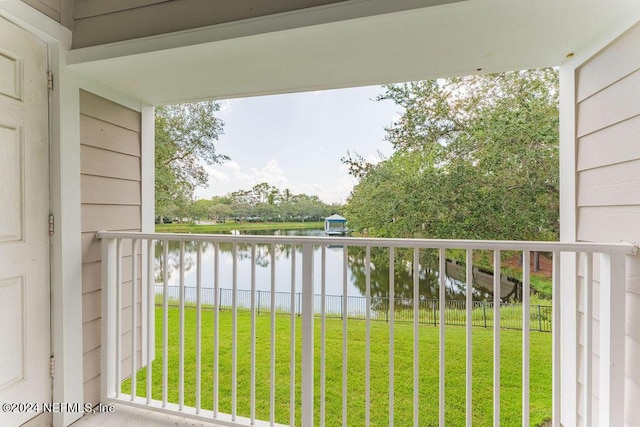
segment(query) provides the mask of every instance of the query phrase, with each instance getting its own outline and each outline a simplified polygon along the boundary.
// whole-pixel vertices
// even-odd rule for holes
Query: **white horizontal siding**
[[[640,205],[640,159],[627,162],[615,164],[579,172],[578,177],[579,186],[578,189],[578,207],[591,206],[609,206]]]
[[[122,106],[116,103],[97,96],[85,91],[80,91],[80,102],[81,106],[80,113],[84,116],[89,116],[117,126],[125,128],[139,133],[141,129],[141,120],[140,113]],[[83,139],[83,134],[80,138]]]
[[[83,291],[83,356],[84,401],[94,403],[99,400],[100,386],[101,284],[101,243],[95,237],[95,232],[101,230],[141,230],[141,118],[140,113],[89,93],[81,91],[80,104],[81,174],[80,178],[82,223],[81,228],[83,263],[82,279]],[[131,330],[131,319],[126,317],[126,310],[131,310],[131,283],[132,261],[130,244],[124,244],[123,249],[124,306],[123,319],[124,332]],[[139,280],[141,276],[141,254],[137,258]],[[141,301],[137,301],[138,313],[142,313]],[[141,290],[141,280],[136,284]],[[131,349],[125,357],[130,357]]]
[[[621,80],[586,99],[578,104],[578,111],[579,117],[577,130],[578,138],[599,130],[635,116],[640,115],[640,99],[637,95],[640,90],[640,69]]]
[[[100,347],[101,339],[101,319],[97,319],[83,324],[83,353],[87,353],[89,351]]]
[[[578,153],[577,154],[578,171],[616,164],[635,160],[640,158],[640,116],[636,116],[629,119],[597,131],[590,134],[579,139]]]
[[[140,156],[140,136],[139,132],[86,115],[82,115],[80,120],[81,138],[81,144],[134,156]]]
[[[603,242],[640,242],[640,25],[636,25],[581,67],[577,72],[577,136],[577,237],[578,241]],[[626,377],[625,418],[627,425],[636,425],[640,417],[640,386],[640,287],[640,260],[635,257],[627,257],[626,291],[625,354]],[[580,347],[578,357],[578,390],[582,393],[584,355]],[[598,339],[599,322],[594,320],[594,367],[600,350]],[[577,326],[579,341],[583,340],[584,320],[580,313]],[[594,318],[599,311],[598,291],[594,291]],[[596,391],[599,371],[595,369],[592,377]],[[594,279],[598,277],[600,264],[594,264]],[[596,419],[598,406],[595,397],[592,405]],[[578,304],[582,305],[582,289],[579,289]],[[585,396],[579,395],[579,406]]]
[[[637,53],[640,42],[640,31],[637,30],[640,24],[638,24],[627,31],[625,35],[605,49],[580,68],[579,84],[577,88],[577,100],[579,102],[637,70],[640,69],[640,55],[628,53]]]
[[[82,208],[82,232],[90,232],[104,230],[120,230],[141,229],[141,210],[140,206],[102,205],[84,205]]]
[[[92,175],[140,181],[141,172],[140,157],[134,156],[97,148],[85,145],[81,145],[81,170],[83,175]]]
[[[578,224],[577,237],[579,241],[598,242],[618,242],[622,241],[633,242],[640,242],[640,220],[640,206],[633,205],[630,206],[579,207],[578,211]]]
[[[625,427],[637,427],[638,423],[638,420],[640,420],[640,405],[636,403],[639,401],[637,400],[630,404],[625,405]],[[627,396],[640,396],[640,382],[635,381],[628,377],[627,377],[625,381],[625,392]]]

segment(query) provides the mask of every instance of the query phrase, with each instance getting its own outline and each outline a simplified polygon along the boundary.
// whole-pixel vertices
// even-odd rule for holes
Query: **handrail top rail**
[[[603,253],[631,255],[638,255],[639,246],[628,242],[612,243],[534,241],[486,240],[436,239],[386,238],[351,237],[293,236],[247,235],[211,234],[159,233],[112,231],[98,231],[95,237],[99,239],[139,239],[165,241],[185,241],[225,243],[260,244],[277,244],[300,245],[304,244],[349,246],[433,249],[509,250],[551,252],[580,252]]]

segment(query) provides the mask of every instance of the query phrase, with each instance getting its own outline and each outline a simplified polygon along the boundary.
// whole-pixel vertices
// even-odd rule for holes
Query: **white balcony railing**
[[[448,425],[471,422],[483,410],[495,426],[514,417],[528,427],[531,417],[531,340],[549,343],[536,331],[539,312],[530,310],[530,254],[535,251],[553,254],[552,364],[546,367],[551,379],[552,425],[560,426],[560,411],[574,412],[568,419],[581,419],[584,425],[622,425],[624,398],[624,300],[625,256],[634,253],[633,245],[536,242],[201,235],[99,232],[103,247],[102,325],[102,400],[173,413],[230,426],[294,424],[306,425]],[[479,289],[464,285],[457,315],[463,315],[465,328],[446,325],[451,288],[447,274],[447,257],[454,251],[464,258],[464,283],[474,283],[474,256],[487,253],[493,256],[493,271],[501,271],[501,251],[522,252],[520,331],[503,332],[500,319],[514,314],[499,304],[478,306]],[[362,291],[366,302],[357,325],[347,315],[335,316],[327,306],[327,288],[340,281],[343,296],[349,295],[349,256],[358,251]],[[576,308],[574,319],[585,319],[580,336],[561,342],[561,287],[582,285],[580,302],[562,302]],[[517,334],[518,360],[518,410],[504,402],[515,397],[505,383],[512,360],[502,360],[505,349],[500,340],[504,335],[513,348],[512,334]],[[491,349],[474,347],[474,315],[490,306]],[[421,288],[428,261],[438,303],[427,306],[431,314],[428,327],[422,319]],[[579,278],[562,285],[560,253],[577,254]],[[371,281],[388,270],[384,323],[374,321],[381,316]],[[573,370],[576,383],[574,396],[560,396],[561,370]],[[495,273],[488,293],[502,296],[503,276]],[[279,303],[275,298],[285,279],[289,303]],[[341,265],[328,265],[328,250],[341,254]],[[277,252],[289,252],[286,270],[276,263]],[[464,346],[458,355],[450,351],[463,330]],[[222,287],[230,287],[230,301],[221,301]],[[177,301],[172,300],[169,290],[174,281],[178,289]],[[594,317],[594,289],[598,289],[599,311]],[[425,389],[425,378],[432,376],[436,390]],[[340,313],[349,313],[348,298],[343,297]],[[212,288],[213,301],[203,301],[204,290]],[[434,333],[437,326],[437,341],[424,336],[427,327]],[[279,311],[289,315],[284,335],[282,316],[275,317]],[[385,261],[383,268],[371,262],[374,254]],[[382,352],[387,365],[373,367]],[[447,406],[464,407],[463,414],[454,414]],[[536,384],[548,381],[536,369]],[[598,396],[598,411],[592,411],[592,396]],[[600,358],[584,357],[579,365],[577,356],[594,354],[595,350]],[[484,374],[473,368],[490,362]],[[249,301],[239,301],[240,293],[249,293]],[[464,390],[464,395],[451,395],[450,390]],[[379,385],[381,371],[385,378],[382,392]],[[401,276],[410,278],[410,283],[398,283]],[[429,351],[435,360],[424,360]],[[194,285],[191,297],[185,290]],[[156,293],[156,281],[163,291]],[[600,273],[594,277],[594,264]]]

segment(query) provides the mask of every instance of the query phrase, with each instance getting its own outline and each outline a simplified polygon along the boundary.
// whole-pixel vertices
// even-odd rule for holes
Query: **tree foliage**
[[[558,159],[558,75],[555,69],[537,70],[388,85],[379,99],[390,99],[405,110],[399,119],[386,129],[388,139],[394,147],[393,156],[376,165],[365,164],[362,159],[350,154],[343,160],[360,180],[349,198],[346,210],[350,225],[380,236],[485,239],[556,239],[558,234],[558,206],[559,192]]]
[[[265,182],[256,185],[248,190],[237,190],[225,196],[216,196],[209,200],[201,199],[188,204],[186,208],[179,211],[179,217],[187,217],[193,219],[206,219],[220,221],[231,219],[242,221],[318,221],[334,213],[339,213],[343,210],[341,205],[335,205],[324,203],[317,195],[295,194],[288,189],[281,190]]]
[[[194,191],[197,186],[206,186],[208,177],[204,165],[217,164],[229,158],[216,152],[216,144],[223,131],[224,122],[214,116],[220,110],[220,104],[212,101],[197,103],[161,106],[156,109],[155,120],[155,137],[156,141],[155,154],[156,177],[155,184],[156,206],[156,215],[176,217],[178,211],[185,208],[192,201]]]

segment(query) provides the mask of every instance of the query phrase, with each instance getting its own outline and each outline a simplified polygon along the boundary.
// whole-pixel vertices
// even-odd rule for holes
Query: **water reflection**
[[[275,258],[275,292],[300,292],[302,255],[301,246],[258,244],[256,248],[256,290],[269,291],[271,287],[271,262]],[[326,295],[364,296],[366,289],[366,248],[351,247],[346,250],[342,247],[325,247],[326,259]],[[164,261],[162,243],[158,242],[155,249],[156,265],[156,282],[161,283],[166,264],[169,286],[180,285],[180,261],[182,244],[184,261],[184,282],[186,287],[195,287],[197,278],[197,244],[193,242],[169,242],[166,262]],[[434,299],[439,297],[438,251],[434,250],[421,250],[419,261],[419,294],[421,300]],[[398,300],[413,298],[413,250],[395,249],[394,294]],[[370,274],[371,296],[375,298],[385,298],[389,296],[389,248],[372,248]],[[447,260],[445,285],[446,299],[465,299],[466,285],[465,267]],[[251,246],[246,244],[236,244],[237,289],[251,289]],[[233,288],[233,243],[219,243],[219,288]],[[213,288],[215,277],[214,265],[215,251],[214,244],[204,242],[202,246],[202,287]],[[473,300],[492,300],[493,275],[475,268]],[[258,230],[242,234],[293,236],[324,236],[323,230]],[[519,297],[519,282],[501,278],[501,298],[514,301]],[[321,287],[321,276],[320,272],[322,248],[314,246],[314,293],[319,294]],[[347,258],[347,283],[343,277],[343,265],[345,254]],[[292,257],[295,257],[295,268],[292,268]],[[236,231],[230,234],[240,234]]]

